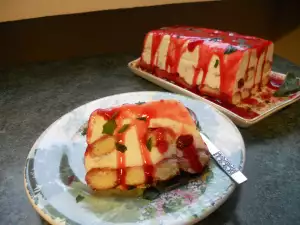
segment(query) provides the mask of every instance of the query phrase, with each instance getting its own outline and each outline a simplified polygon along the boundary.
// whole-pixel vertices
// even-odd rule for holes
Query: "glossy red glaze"
[[[182,135],[178,137],[176,141],[176,147],[181,150],[182,150],[187,147],[191,145],[192,145],[194,140],[192,135]]]
[[[169,146],[168,137],[169,135],[171,139],[176,137],[176,134],[171,129],[162,127],[157,127],[159,128],[152,129],[151,133],[154,137],[156,141],[156,146],[161,154],[163,154],[166,152],[167,152]]]
[[[203,170],[203,167],[199,159],[199,157],[197,149],[195,148],[193,136],[191,135],[182,135],[178,137],[176,141],[176,145],[178,149],[182,150],[183,154],[183,157],[188,161],[191,168],[194,172],[199,173]]]
[[[126,159],[125,154],[121,152],[117,152],[117,163],[118,167],[117,172],[117,177],[118,183],[123,189],[127,189],[126,180]]]
[[[193,119],[187,117],[188,113],[185,107],[177,107],[178,102],[174,101],[166,101],[162,100],[148,104],[139,105],[133,104],[125,105],[115,108],[106,110],[100,109],[93,112],[91,116],[92,117],[96,114],[102,116],[107,120],[115,119],[117,126],[113,135],[118,143],[125,144],[126,133],[131,129],[129,128],[121,133],[117,133],[123,125],[124,119],[129,118],[131,119],[130,127],[134,127],[137,129],[137,133],[140,145],[141,153],[143,160],[144,173],[146,182],[144,183],[153,183],[153,179],[155,172],[155,168],[151,160],[150,153],[146,145],[148,139],[150,135],[154,136],[156,145],[160,153],[163,154],[167,152],[169,144],[168,139],[171,138],[175,139],[177,135],[172,129],[159,127],[149,129],[149,120],[156,118],[168,118],[191,125],[194,125]],[[124,153],[117,151],[117,168],[118,183],[123,189],[127,189],[126,182],[126,152]],[[96,141],[107,138],[110,135],[105,135]],[[90,145],[88,145],[86,153],[87,155]],[[140,117],[145,118],[144,120],[139,120]],[[91,130],[87,131],[91,133]]]
[[[272,99],[270,98],[274,95],[273,94],[272,92],[262,92],[260,95],[260,96],[263,100],[267,100]]]
[[[271,42],[260,38],[238,34],[233,32],[227,32],[216,30],[203,28],[184,26],[174,26],[149,32],[148,35],[152,34],[152,41],[150,65],[146,63],[142,55],[140,62],[140,67],[145,70],[157,76],[172,82],[197,94],[205,94],[210,95],[203,88],[206,79],[209,63],[213,55],[217,55],[219,57],[220,71],[220,88],[218,96],[213,96],[225,102],[232,103],[233,90],[236,74],[240,60],[245,50],[250,49],[256,49],[257,58],[259,58],[267,49]],[[178,66],[183,53],[187,51],[191,52],[196,51],[197,46],[202,46],[197,50],[199,51],[200,59],[194,69],[193,83],[191,85],[186,83],[178,74]],[[157,67],[157,51],[162,40],[165,35],[170,35],[170,43],[168,47],[166,58],[165,70],[162,70]],[[201,69],[203,72],[200,84],[197,83]],[[224,54],[230,48],[234,48],[235,52],[228,54]],[[263,67],[259,72],[256,64],[255,77],[262,72]],[[249,70],[250,56],[247,65]],[[186,45],[186,40],[189,43]]]
[[[151,60],[150,64],[153,65],[155,63],[157,62],[154,62],[155,56],[155,55],[158,49],[160,44],[163,37],[163,36],[156,34],[154,34],[155,38],[153,38],[152,46],[151,51]]]
[[[107,120],[109,120],[113,118],[113,117],[117,117],[118,113],[119,115],[118,109],[105,110],[101,109],[97,109],[96,112],[98,115],[102,116]]]
[[[183,157],[187,159],[191,168],[194,172],[198,173],[202,172],[203,168],[203,167],[199,159],[198,152],[194,145],[189,145],[189,146],[184,148],[183,151]]]
[[[242,102],[250,105],[255,105],[259,104],[258,100],[257,100],[254,98],[245,98],[247,99],[243,99]]]
[[[281,85],[282,85],[284,81],[285,80],[279,77],[271,77],[269,83],[268,82],[268,87],[274,90],[278,90]]]
[[[248,119],[252,119],[258,116],[259,116],[259,114],[250,110],[251,109],[246,109],[229,103],[220,101],[219,99],[208,97],[206,96],[205,98],[212,102],[216,103],[217,104],[242,117],[243,118]]]

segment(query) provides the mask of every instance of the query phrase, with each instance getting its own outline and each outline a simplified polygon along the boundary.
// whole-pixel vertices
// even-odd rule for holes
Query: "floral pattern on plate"
[[[123,192],[116,190],[104,191],[95,193],[87,187],[84,180],[85,172],[83,161],[83,157],[86,145],[85,136],[78,132],[86,121],[93,110],[97,108],[106,108],[127,103],[132,103],[163,99],[177,99],[193,110],[199,119],[200,125],[203,130],[217,146],[222,147],[222,150],[237,168],[242,169],[245,161],[245,149],[243,140],[239,132],[229,119],[206,103],[193,100],[183,96],[160,92],[137,92],[111,96],[96,100],[80,107],[65,115],[52,124],[40,137],[33,146],[27,158],[25,170],[25,188],[32,205],[49,223],[56,224],[72,225],[83,224],[91,225],[120,224],[128,223],[133,224],[156,224],[160,225],[194,223],[206,217],[223,203],[235,188],[235,184],[212,160],[206,171],[197,179],[192,181],[188,184],[177,189],[161,195],[157,200],[149,201],[141,198],[141,190],[137,189]]]

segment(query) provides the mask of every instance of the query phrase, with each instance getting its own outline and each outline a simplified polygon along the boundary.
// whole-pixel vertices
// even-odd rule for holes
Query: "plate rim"
[[[168,86],[171,89],[179,90],[181,93],[179,94],[184,95],[190,97],[197,100],[201,100],[211,105],[216,108],[222,112],[227,116],[233,119],[236,123],[238,125],[242,127],[248,127],[255,124],[264,119],[283,108],[299,100],[300,99],[300,95],[294,98],[289,99],[282,103],[263,112],[263,113],[256,117],[251,119],[246,119],[225,108],[206,99],[199,95],[195,94],[190,91],[183,88],[177,85],[155,76],[150,73],[149,73],[138,68],[136,65],[140,58],[140,57],[136,59],[129,62],[127,66],[128,66],[131,71],[136,75],[145,79],[165,89],[170,90],[160,85],[161,84]],[[286,75],[282,73],[274,71],[271,71],[283,77],[287,76]],[[157,81],[155,83],[148,79],[150,79]],[[176,93],[171,90],[170,89],[171,92]],[[139,73],[143,74],[144,75],[140,75]],[[156,83],[161,83],[159,84]]]
[[[23,179],[25,191],[28,199],[32,206],[40,216],[50,224],[53,225],[62,225],[61,221],[56,221],[52,219],[50,215],[46,213],[42,210],[35,204],[34,200],[31,196],[27,187],[28,186],[27,177],[28,161],[30,154],[34,151],[36,146],[45,135],[49,129],[57,124],[61,120],[70,113],[78,110],[88,104],[91,104],[98,101],[115,96],[123,95],[140,94],[162,94],[172,96],[177,96],[185,98],[192,101],[201,101],[208,106],[226,120],[233,127],[235,131],[239,136],[241,143],[241,159],[240,164],[238,168],[241,172],[244,169],[246,160],[246,149],[244,140],[242,135],[236,125],[225,113],[218,109],[214,107],[205,101],[192,98],[191,97],[174,93],[159,91],[134,91],[132,92],[128,92],[120,93],[102,97],[88,102],[79,106],[64,114],[57,119],[53,122],[41,133],[32,146],[26,157],[23,173]],[[233,181],[227,190],[227,194],[223,198],[216,202],[216,204],[203,213],[199,217],[192,220],[186,222],[185,224],[193,224],[201,221],[206,218],[226,202],[229,197],[230,197],[237,186]],[[176,223],[175,223],[171,225],[176,225]]]

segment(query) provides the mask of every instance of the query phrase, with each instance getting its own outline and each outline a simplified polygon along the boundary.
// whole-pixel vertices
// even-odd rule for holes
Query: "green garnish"
[[[87,127],[84,127],[81,133],[82,136],[85,136],[87,133]]]
[[[147,120],[147,116],[144,115],[140,117],[137,117],[138,120],[141,120],[146,121]]]
[[[116,126],[116,122],[113,118],[112,120],[108,120],[103,126],[103,130],[102,133],[104,134],[113,135],[114,131],[115,130],[117,125]]]
[[[217,67],[219,64],[219,60],[218,59],[215,61],[214,68],[218,68]]]
[[[233,53],[237,51],[237,48],[231,45],[230,45],[225,49],[224,54],[229,54]]]
[[[201,29],[189,28],[187,28],[187,30],[197,32],[201,32]]]
[[[245,45],[245,40],[241,38],[238,38],[237,41],[240,45]]]
[[[77,203],[81,202],[84,198],[85,197],[79,194],[76,198],[76,203]]]
[[[123,133],[124,132],[129,128],[130,124],[125,124],[119,129],[118,133]]]
[[[128,148],[124,145],[120,143],[116,142],[115,144],[116,150],[121,152],[124,153],[127,149]]]
[[[136,189],[136,186],[130,185],[128,185],[127,188],[127,190],[131,190]]]
[[[152,138],[150,137],[147,141],[146,146],[149,151],[151,151],[152,147]]]
[[[154,200],[159,197],[161,193],[160,192],[159,190],[154,187],[150,187],[148,188],[145,190],[144,190],[143,194],[143,198],[147,200]]]
[[[201,127],[198,120],[196,122],[196,127],[198,131],[201,131]]]
[[[174,209],[166,204],[163,204],[162,207],[165,213],[169,213],[174,212]]]
[[[214,38],[208,39],[211,41],[217,42],[223,40],[223,38],[219,37]]]
[[[137,105],[141,105],[146,103],[144,102],[139,102],[135,103]]]
[[[237,41],[239,45],[239,46],[249,48],[251,48],[251,45],[247,44],[246,45],[246,40],[241,38],[238,38]]]
[[[115,130],[117,125],[116,124],[115,118],[119,115],[119,112],[117,111],[115,112],[114,112],[110,119],[103,125],[103,129],[102,133],[104,134],[113,135],[113,134]]]
[[[284,97],[289,96],[289,95],[294,93],[300,91],[300,76],[295,74],[291,72],[288,72],[284,81],[284,82],[274,94],[275,97]]]

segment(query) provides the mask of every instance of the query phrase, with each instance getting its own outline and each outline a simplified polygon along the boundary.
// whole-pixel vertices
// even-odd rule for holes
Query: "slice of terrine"
[[[109,109],[99,109],[94,111],[91,115],[88,123],[87,138],[88,146],[85,153],[86,182],[92,189],[99,190],[117,188],[126,189],[130,186],[137,186],[154,185],[158,181],[167,180],[179,174],[181,170],[191,173],[201,173],[209,161],[209,154],[196,126],[187,109],[179,102],[172,100],[163,100],[146,103],[141,105],[131,104],[121,106]]]

